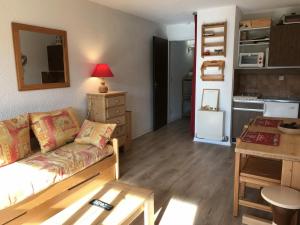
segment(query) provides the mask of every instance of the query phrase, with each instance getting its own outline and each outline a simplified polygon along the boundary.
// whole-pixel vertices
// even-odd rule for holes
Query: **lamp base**
[[[108,87],[106,86],[104,81],[102,81],[100,86],[99,87],[99,93],[107,93],[108,91]]]

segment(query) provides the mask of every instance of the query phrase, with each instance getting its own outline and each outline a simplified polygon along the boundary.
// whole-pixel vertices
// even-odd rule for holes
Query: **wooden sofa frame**
[[[101,183],[106,183],[113,180],[117,180],[119,177],[119,157],[118,140],[113,138],[112,143],[114,151],[113,155],[110,156],[100,161],[77,173],[68,178],[49,187],[43,191],[36,194],[14,205],[0,211],[0,224],[5,224],[11,222],[15,219],[21,217],[27,213],[31,209],[50,199],[51,199],[65,191],[69,191],[79,186],[83,185],[92,179],[96,178]]]

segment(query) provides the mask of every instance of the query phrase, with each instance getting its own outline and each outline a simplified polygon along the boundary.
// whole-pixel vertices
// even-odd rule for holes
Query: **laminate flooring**
[[[157,215],[156,224],[167,225],[234,225],[241,224],[241,216],[245,209],[240,210],[240,216],[236,218],[232,216],[234,160],[234,148],[193,142],[193,139],[189,132],[189,124],[188,120],[179,120],[157,131],[145,135],[133,141],[132,149],[126,152],[120,152],[120,170],[121,176],[120,181],[126,183],[140,186],[154,190],[155,200],[155,211]],[[142,216],[134,222],[134,225],[144,224]]]

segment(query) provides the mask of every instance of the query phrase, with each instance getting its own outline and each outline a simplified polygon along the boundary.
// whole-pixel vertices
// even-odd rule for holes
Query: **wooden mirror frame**
[[[39,90],[44,89],[61,88],[70,87],[69,68],[68,54],[67,39],[67,32],[62,30],[53,29],[35,26],[12,22],[12,29],[14,49],[15,56],[16,70],[18,86],[18,91]],[[24,72],[21,60],[21,56],[20,35],[20,31],[28,31],[47,34],[56,35],[62,37],[63,53],[64,65],[64,78],[65,82],[37,84],[24,84]]]
[[[218,111],[219,109],[219,103],[220,93],[220,89],[203,89],[202,94],[201,109],[201,110],[208,111]],[[216,106],[214,109],[206,109],[204,103],[203,105],[204,101],[205,96],[204,96],[206,91],[215,91],[217,93]]]

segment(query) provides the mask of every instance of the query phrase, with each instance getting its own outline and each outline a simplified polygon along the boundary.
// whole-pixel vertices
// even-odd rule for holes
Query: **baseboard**
[[[143,136],[149,133],[153,132],[153,128],[151,128],[146,130],[140,133],[143,133],[132,137],[132,140],[134,140]]]
[[[213,140],[203,139],[195,137],[194,137],[193,141],[196,142],[203,143],[212,144],[225,146],[229,146],[229,147],[231,146],[231,142],[227,141],[228,142],[217,141]]]

